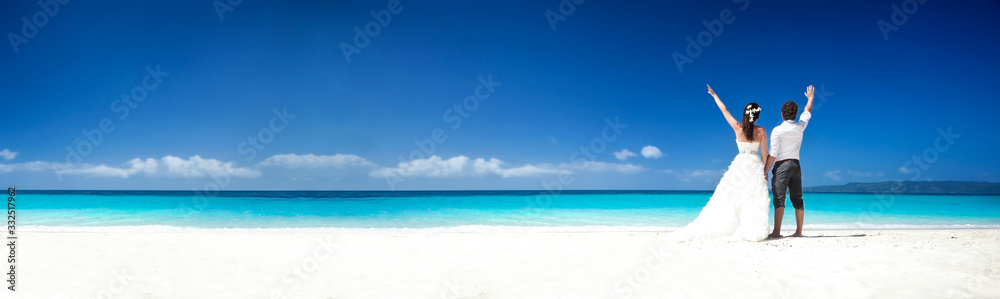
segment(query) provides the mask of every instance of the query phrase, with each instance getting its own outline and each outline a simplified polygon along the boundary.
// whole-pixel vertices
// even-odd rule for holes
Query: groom
[[[799,109],[794,101],[788,101],[782,107],[781,111],[784,122],[773,129],[772,133],[768,159],[764,169],[765,175],[774,163],[772,184],[773,204],[775,210],[773,231],[767,238],[781,238],[780,231],[784,211],[786,191],[790,192],[790,199],[795,210],[797,225],[795,233],[792,237],[802,237],[804,210],[802,195],[801,172],[799,161],[799,153],[803,138],[803,133],[811,117],[811,111],[814,95],[814,87],[810,85],[805,93],[808,101],[798,122],[794,120]]]

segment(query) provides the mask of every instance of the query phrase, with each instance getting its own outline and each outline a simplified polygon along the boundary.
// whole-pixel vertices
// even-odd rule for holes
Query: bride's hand
[[[706,84],[708,88],[708,93],[714,97],[718,98],[717,97],[717,96],[715,92],[714,92],[710,86],[711,85]]]

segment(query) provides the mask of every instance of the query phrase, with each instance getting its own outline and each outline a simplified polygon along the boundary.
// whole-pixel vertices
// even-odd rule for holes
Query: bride
[[[743,110],[742,121],[738,123],[709,85],[708,93],[713,96],[729,125],[734,131],[739,152],[720,181],[714,193],[697,218],[691,223],[676,233],[683,239],[714,238],[722,238],[733,240],[759,241],[765,239],[768,234],[768,219],[769,197],[767,186],[767,177],[763,169],[763,156],[758,153],[767,153],[767,138],[765,129],[754,124],[762,111],[757,103],[748,103]]]

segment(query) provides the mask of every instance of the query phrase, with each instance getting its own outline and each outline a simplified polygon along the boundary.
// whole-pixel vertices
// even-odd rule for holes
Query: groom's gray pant
[[[787,160],[776,163],[772,170],[773,175],[772,184],[773,204],[774,208],[785,208],[786,191],[792,195],[790,199],[794,208],[799,211],[804,208],[802,196],[801,173],[800,165],[798,160]]]

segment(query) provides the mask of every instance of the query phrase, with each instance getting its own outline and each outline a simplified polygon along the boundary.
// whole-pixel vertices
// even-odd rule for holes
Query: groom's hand
[[[809,85],[805,94],[808,100],[804,110],[806,112],[811,112],[814,96],[814,86],[810,85]]]

